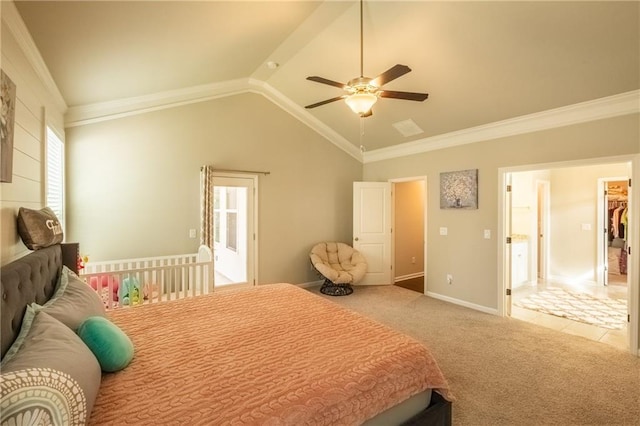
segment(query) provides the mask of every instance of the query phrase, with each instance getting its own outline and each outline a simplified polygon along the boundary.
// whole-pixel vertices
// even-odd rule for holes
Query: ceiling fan
[[[346,91],[346,94],[305,106],[306,109],[310,109],[343,99],[351,109],[362,117],[368,117],[372,115],[372,107],[376,102],[379,97],[384,98],[390,98],[415,101],[423,101],[428,98],[428,94],[423,93],[383,90],[383,85],[404,75],[412,70],[406,65],[397,64],[381,74],[374,78],[364,77],[363,72],[363,0],[360,0],[360,77],[352,79],[346,84],[341,83],[317,76],[308,76],[307,80],[338,87]]]

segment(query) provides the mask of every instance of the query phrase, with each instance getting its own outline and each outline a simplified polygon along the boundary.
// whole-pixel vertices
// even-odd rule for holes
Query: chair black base
[[[336,284],[326,279],[321,287],[320,292],[327,295],[336,296],[344,296],[353,293],[353,289],[350,284]]]

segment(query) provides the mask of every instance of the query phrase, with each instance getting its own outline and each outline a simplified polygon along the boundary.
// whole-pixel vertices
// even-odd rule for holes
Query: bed
[[[64,390],[56,383],[52,392],[61,401],[67,396],[79,405],[63,415],[68,424],[198,424],[327,425],[424,424],[451,425],[451,399],[447,383],[430,352],[420,342],[291,284],[273,284],[154,304],[111,310],[105,316],[130,338],[135,349],[131,364],[117,372],[99,374],[98,383],[85,383],[96,374],[96,366],[87,357],[84,363],[75,359],[86,350],[79,344],[71,354],[61,355],[60,366],[46,364],[46,374],[39,369],[26,385],[38,384],[55,374],[74,386]],[[45,306],[55,293],[61,274],[62,258],[60,245],[55,245],[32,253],[2,268],[2,357],[13,348],[31,303]],[[34,322],[47,322],[47,327],[37,324],[44,330],[54,329],[64,337],[50,338],[52,344],[65,339],[62,351],[78,342],[52,318],[54,311],[37,312]],[[3,410],[7,411],[8,394],[20,392],[15,365],[10,377],[3,367],[2,376]],[[15,356],[32,347],[25,342]],[[87,370],[86,374],[77,373],[81,366]]]

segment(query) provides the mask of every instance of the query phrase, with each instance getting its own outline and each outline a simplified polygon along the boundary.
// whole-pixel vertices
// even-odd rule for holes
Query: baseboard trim
[[[417,278],[424,277],[424,272],[419,272],[417,273],[409,274],[395,277],[394,280],[395,283],[412,279]]]
[[[490,308],[465,301],[436,293],[427,291],[425,295],[433,298],[454,304],[486,313],[494,315],[498,315],[498,310],[494,308]]]

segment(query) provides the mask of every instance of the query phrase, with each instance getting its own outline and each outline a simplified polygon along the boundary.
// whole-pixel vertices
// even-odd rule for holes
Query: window
[[[237,201],[238,193],[237,195],[238,188],[218,186],[214,188],[214,241],[219,244],[222,243],[226,249],[237,252],[238,244]]]
[[[237,212],[232,212],[228,211],[227,214],[227,244],[226,246],[228,250],[237,251]]]
[[[64,227],[64,145],[62,141],[52,129],[47,126],[46,161],[46,205],[52,209]]]

